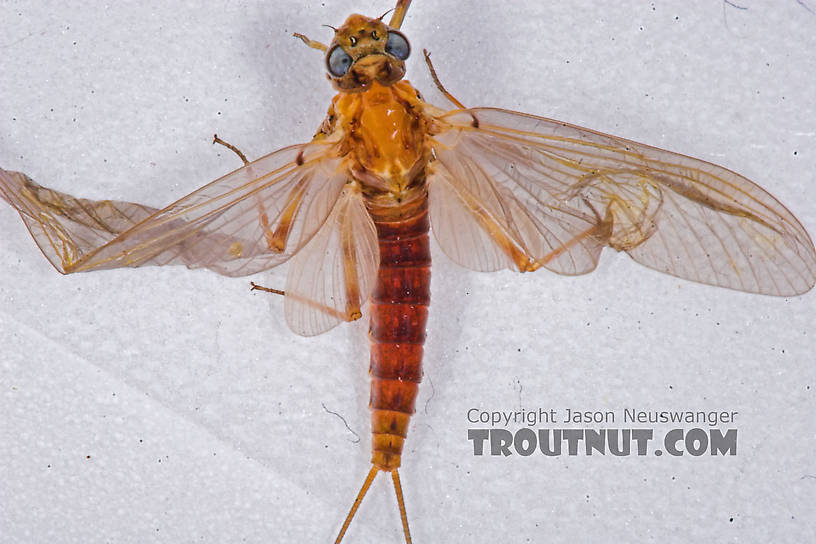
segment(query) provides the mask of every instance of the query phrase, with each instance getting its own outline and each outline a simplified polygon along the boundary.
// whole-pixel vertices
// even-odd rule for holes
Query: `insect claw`
[[[304,35],[300,33],[294,33],[293,36],[299,39],[308,46],[314,49],[316,49],[324,52],[328,50],[328,46],[320,42],[315,41],[310,39]]]
[[[285,297],[285,291],[280,290],[266,287],[258,285],[253,282],[250,282],[251,286],[250,291],[262,291],[280,295]]]
[[[244,153],[240,151],[237,147],[221,139],[214,133],[212,145],[219,144],[229,149],[238,155],[245,165],[250,164]]]

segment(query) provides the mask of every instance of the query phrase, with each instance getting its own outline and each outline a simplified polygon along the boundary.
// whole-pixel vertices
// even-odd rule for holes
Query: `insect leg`
[[[303,198],[305,194],[305,188],[307,181],[304,180],[295,186],[287,197],[286,204],[277,218],[277,227],[273,229],[268,216],[264,208],[263,202],[259,199],[257,203],[260,223],[263,229],[268,249],[276,253],[280,253],[285,249],[288,238],[294,225],[295,216],[300,207]]]
[[[507,222],[503,223],[495,218],[493,214],[485,208],[477,196],[463,187],[459,192],[459,196],[468,208],[473,217],[503,252],[516,266],[519,272],[531,272],[537,270],[543,264],[530,257],[530,252],[517,234]]]
[[[438,77],[430,58],[430,53],[425,49],[423,49],[425,60],[431,74],[433,80],[438,89],[440,90],[447,99],[461,109],[468,109],[463,104],[449,93],[442,84]]]
[[[258,285],[253,282],[250,282],[251,286],[251,291],[255,291],[255,290],[267,292],[280,295],[285,297],[285,291],[266,287]]]
[[[212,144],[219,144],[229,149],[238,155],[246,166],[249,162],[244,153],[240,151],[237,147],[221,139],[214,133],[213,140]]]
[[[347,516],[335,541],[335,544],[340,544],[357,510],[359,506],[366,494],[379,470],[376,466],[372,466]]]
[[[269,249],[278,253],[283,250],[288,234],[291,228],[291,222],[292,216],[296,210],[301,196],[302,198],[302,190],[294,192],[294,196],[290,194],[288,201],[290,202],[285,215],[278,230],[274,231],[270,230],[269,220],[264,208],[261,200],[257,199],[259,215],[260,220]],[[237,147],[221,139],[214,133],[213,140],[213,144],[219,144],[227,148],[236,153],[243,162],[246,167],[249,163],[244,153],[240,151]],[[283,294],[283,291],[273,290],[271,291],[279,294]],[[253,284],[252,290],[259,288]],[[261,290],[269,290],[265,288]]]
[[[315,308],[331,316],[343,321],[352,321],[360,318],[362,314],[358,311],[354,314],[350,314],[347,310],[346,314],[331,307],[292,293],[288,294],[283,290],[266,287],[250,282],[251,286],[250,291],[261,291],[288,297],[292,298],[297,301]]]
[[[389,25],[391,28],[398,29],[401,27],[403,21],[412,0],[398,0],[398,1],[391,19]]]
[[[304,35],[299,33],[294,33],[293,36],[300,39],[302,41],[308,46],[314,49],[320,50],[325,52],[328,48],[328,46],[320,42],[315,41],[310,39]]]

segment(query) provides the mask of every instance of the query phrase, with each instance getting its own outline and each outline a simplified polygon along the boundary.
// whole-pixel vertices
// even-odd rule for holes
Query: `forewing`
[[[39,186],[24,174],[0,170],[0,195],[17,209],[45,256],[61,273],[153,265],[183,264],[191,268],[203,267],[231,277],[252,274],[284,262],[308,242],[329,214],[347,179],[334,148],[328,144],[306,144],[286,148],[265,156],[199,189],[161,210],[133,203],[106,200],[96,201],[81,199]]]
[[[292,260],[289,265],[285,294],[285,312],[287,323],[294,332],[306,336],[315,335],[330,329],[343,321],[355,320],[361,316],[361,308],[372,290],[379,262],[379,253],[377,232],[356,185],[347,185],[329,216],[313,239]]]
[[[777,295],[794,295],[810,290],[816,280],[816,251],[809,236],[797,219],[771,195],[743,176],[707,162],[552,120],[498,109],[480,108],[454,112],[439,117],[434,149],[437,160],[429,180],[431,194],[442,195],[430,203],[433,229],[444,251],[459,263],[481,271],[503,267],[531,271],[541,266],[566,275],[587,272],[595,267],[603,245],[627,252],[641,264],[687,279],[750,292]]]
[[[433,163],[429,183],[430,216],[434,235],[445,253],[460,265],[479,271],[492,271],[505,268],[522,271],[532,271],[542,266],[562,274],[579,274],[589,272],[596,267],[603,245],[598,236],[599,226],[592,215],[558,204],[547,192],[550,188],[519,150],[510,143],[475,132],[464,129],[452,129],[436,138],[440,143],[434,149],[438,160]],[[535,185],[542,180],[542,188]]]

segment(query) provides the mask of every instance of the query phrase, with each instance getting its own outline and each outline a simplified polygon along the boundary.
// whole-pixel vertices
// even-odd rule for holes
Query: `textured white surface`
[[[816,366],[816,294],[787,299],[754,296],[688,283],[639,267],[624,255],[606,253],[596,273],[568,279],[547,273],[479,275],[459,269],[436,252],[426,372],[401,471],[415,542],[753,542],[812,541],[816,536]],[[249,293],[247,282],[179,268],[128,270],[61,277],[42,258],[15,213],[0,208],[0,542],[331,542],[368,467],[369,445],[366,323],[361,322],[312,339],[295,338],[283,325],[281,300]],[[0,2],[0,167],[27,172],[41,184],[89,198],[115,198],[162,206],[239,165],[235,156],[209,144],[214,131],[253,156],[312,137],[332,97],[319,54],[289,37],[297,30],[321,40],[352,11],[379,16],[389,2],[208,2],[206,6],[161,2],[75,3],[69,6]],[[416,2],[403,27],[414,47],[408,78],[438,103],[418,52],[427,47],[445,84],[465,104],[499,106],[561,119],[723,164],[757,181],[790,207],[812,234],[816,232],[815,19],[811,2],[742,0],[742,10],[720,2],[478,2]],[[737,457],[474,457],[467,436],[469,407],[506,410],[522,408],[737,410],[740,436]],[[387,478],[377,480],[346,541],[401,542],[399,520]],[[257,279],[279,287],[284,270]],[[343,415],[356,437],[327,409]]]

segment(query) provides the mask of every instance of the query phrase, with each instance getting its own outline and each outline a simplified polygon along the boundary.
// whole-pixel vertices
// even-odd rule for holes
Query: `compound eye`
[[[352,58],[344,51],[340,45],[337,45],[331,49],[326,58],[327,69],[330,74],[335,77],[341,77],[345,75],[352,63]]]
[[[388,31],[387,40],[385,49],[387,53],[401,60],[406,60],[410,54],[410,46],[406,37],[399,32],[393,31]]]

